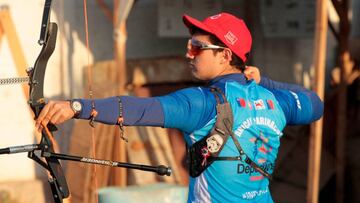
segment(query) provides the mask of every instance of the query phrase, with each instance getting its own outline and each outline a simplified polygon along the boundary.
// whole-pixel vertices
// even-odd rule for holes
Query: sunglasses
[[[189,39],[188,41],[187,48],[187,53],[192,56],[196,56],[199,55],[202,50],[219,49],[226,49],[226,47],[218,46],[219,45],[206,44],[197,40],[193,39]]]

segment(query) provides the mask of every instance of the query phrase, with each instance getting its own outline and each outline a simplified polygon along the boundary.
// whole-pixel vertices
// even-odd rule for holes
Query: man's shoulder
[[[207,97],[210,93],[211,95],[210,87],[204,86],[199,86],[195,87],[190,87],[178,90],[170,94],[171,95],[175,95],[189,97],[193,98],[194,97]]]

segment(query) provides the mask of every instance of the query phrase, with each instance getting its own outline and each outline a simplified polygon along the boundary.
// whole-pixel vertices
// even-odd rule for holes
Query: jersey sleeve
[[[159,101],[156,97],[143,98],[128,96],[121,96],[122,109],[122,113],[124,120],[124,125],[141,126],[164,126],[164,117],[163,113],[162,108]],[[94,105],[96,110],[99,114],[95,117],[95,121],[107,124],[116,124],[118,118],[120,114],[120,110],[119,97],[110,97],[103,99],[94,99]],[[79,116],[80,119],[89,119],[92,109],[91,100],[87,99],[82,99],[78,101],[80,101],[83,105],[84,108]]]
[[[324,109],[323,103],[317,95],[313,92],[308,90],[298,91],[285,90],[273,89],[269,89],[275,96],[281,107],[284,113],[286,118],[287,124],[293,125],[308,124],[319,119],[323,114],[323,107]]]
[[[171,128],[176,128],[185,132],[191,132],[205,125],[215,114],[215,100],[213,95],[209,91],[205,91],[201,88],[186,88],[161,97],[155,97],[143,98],[128,96],[120,96],[123,111],[124,125],[135,126],[157,126]],[[95,108],[98,114],[95,118],[95,121],[107,124],[111,124],[115,125],[120,114],[119,97],[111,97],[103,99],[94,99]],[[87,99],[78,99],[83,105],[83,109],[79,117],[81,119],[89,119],[92,109],[91,100]]]
[[[295,91],[306,91],[306,88],[303,87],[299,85],[286,83],[275,81],[272,80],[266,77],[261,77],[261,79],[259,85],[260,85],[268,89],[279,89]]]
[[[308,124],[314,121],[319,119],[323,114],[323,103],[316,93],[305,88],[299,85],[279,82],[271,80],[263,76],[259,84],[274,93],[275,96],[279,102],[285,114],[288,124],[294,124],[292,125],[301,124]]]
[[[190,133],[206,124],[215,114],[215,99],[210,97],[214,97],[209,91],[205,91],[201,88],[186,88],[167,95],[158,98],[163,109],[164,115],[164,127],[171,128],[176,128],[182,131]]]

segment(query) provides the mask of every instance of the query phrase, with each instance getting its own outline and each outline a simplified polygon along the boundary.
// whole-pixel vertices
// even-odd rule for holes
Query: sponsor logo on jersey
[[[250,179],[252,181],[258,181],[264,179],[264,176],[262,175],[258,175],[256,176],[250,176],[249,180]]]
[[[256,161],[260,164],[262,164],[266,162],[266,159],[262,158],[260,158]]]
[[[258,174],[258,171],[256,170],[251,166],[247,164],[241,164],[243,163],[239,164],[238,163],[237,172],[239,174],[249,174],[247,175],[251,176],[255,173]],[[272,163],[267,162],[258,166],[263,170],[267,172],[272,171],[273,171],[274,167],[276,166]]]
[[[269,138],[265,137],[263,133],[263,132],[260,131],[260,138],[263,142],[268,143],[269,142]]]
[[[256,100],[255,99],[254,104],[256,110],[260,110],[265,109],[265,107],[264,103],[262,99],[258,99],[260,100]]]
[[[265,154],[268,154],[266,153],[272,151],[270,149],[268,150],[263,143],[258,149],[259,151]]]
[[[255,143],[257,140],[257,138],[255,137],[253,137],[249,139],[250,142]]]
[[[298,95],[294,92],[290,91],[290,92],[294,97],[296,101],[297,107],[297,108],[301,110],[301,105]]]
[[[242,194],[242,198],[245,199],[253,199],[258,196],[264,195],[264,194],[268,193],[268,189],[266,188],[267,189],[252,191],[248,191]]]
[[[241,137],[244,131],[245,130],[249,128],[254,124],[267,126],[269,128],[274,131],[277,135],[281,136],[283,134],[278,127],[277,127],[275,122],[269,118],[265,117],[255,117],[253,118],[248,118],[242,122],[240,126],[236,129],[234,133],[239,137]]]

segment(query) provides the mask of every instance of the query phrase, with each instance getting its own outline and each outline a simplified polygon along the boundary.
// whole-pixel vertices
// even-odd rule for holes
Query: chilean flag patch
[[[273,110],[274,108],[274,104],[272,100],[267,100],[268,108]]]
[[[238,98],[237,100],[240,106],[242,107],[246,107],[246,101],[242,98]]]

